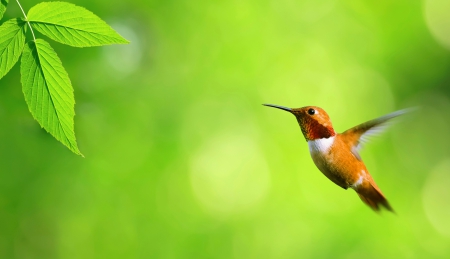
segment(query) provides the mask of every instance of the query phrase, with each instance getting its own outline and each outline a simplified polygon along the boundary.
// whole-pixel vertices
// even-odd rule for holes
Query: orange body
[[[333,182],[344,189],[353,188],[358,194],[361,199],[368,205],[375,210],[379,210],[379,206],[382,205],[391,211],[392,209],[369,173],[365,165],[362,160],[351,152],[352,147],[345,134],[336,134],[333,143],[327,151],[323,152],[314,150],[310,150],[311,156],[318,169],[328,178]]]
[[[391,119],[405,113],[405,110],[398,111],[356,126],[340,134],[335,132],[328,114],[321,108],[313,106],[309,106],[301,108],[293,109],[281,106],[266,104],[265,105],[287,111],[295,115],[305,138],[307,140],[311,156],[315,164],[324,175],[337,185],[345,189],[351,188],[355,190],[363,202],[376,211],[380,210],[381,206],[393,212],[393,210],[369,173],[358,152],[363,142],[371,135],[386,126],[386,122]]]

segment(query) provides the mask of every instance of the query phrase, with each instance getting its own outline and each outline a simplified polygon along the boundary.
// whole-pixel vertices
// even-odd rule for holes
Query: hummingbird
[[[362,201],[377,212],[383,207],[392,212],[394,212],[391,206],[373,179],[366,167],[359,154],[362,145],[366,143],[369,137],[382,131],[387,125],[388,121],[409,111],[407,110],[400,110],[358,125],[341,133],[336,133],[328,115],[322,108],[314,106],[308,106],[300,108],[290,108],[282,106],[270,104],[262,104],[266,106],[280,109],[292,113],[296,118],[303,134],[307,142],[312,159],[318,169],[330,180],[337,185],[346,190],[349,188],[354,189]]]

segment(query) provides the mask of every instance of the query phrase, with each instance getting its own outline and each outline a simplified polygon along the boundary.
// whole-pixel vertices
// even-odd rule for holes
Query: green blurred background
[[[450,2],[445,0],[401,1],[318,0],[144,1],[96,1],[78,0],[71,2],[91,10],[132,42],[128,45],[77,49],[48,40],[61,59],[73,83],[76,101],[75,133],[84,158],[75,155],[40,128],[29,113],[21,89],[18,64],[0,82],[0,258],[450,258],[450,58]],[[379,215],[363,204],[352,190],[344,191],[325,178],[313,164],[305,141],[293,116],[279,110],[263,107],[262,102],[295,107],[318,105],[328,112],[338,133],[365,121],[405,107],[420,106],[420,110],[405,116],[385,133],[364,148],[362,155],[369,170],[398,214],[384,212]],[[21,15],[16,2],[11,0],[3,21]],[[21,0],[23,8],[27,10],[40,1]]]

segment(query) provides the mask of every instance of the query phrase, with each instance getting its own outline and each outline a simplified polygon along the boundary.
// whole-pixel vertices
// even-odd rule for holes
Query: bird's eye
[[[308,111],[309,116],[310,115],[314,115],[316,111],[312,108],[311,107]]]

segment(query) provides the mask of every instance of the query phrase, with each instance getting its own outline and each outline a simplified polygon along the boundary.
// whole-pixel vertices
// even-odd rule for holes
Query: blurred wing
[[[359,155],[359,151],[363,144],[367,143],[372,137],[378,135],[386,129],[391,124],[391,119],[399,116],[414,110],[414,108],[410,108],[408,109],[400,110],[372,120],[366,122],[356,126],[342,133],[343,137],[351,148],[353,153],[357,158],[361,160]]]

